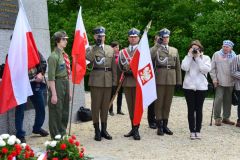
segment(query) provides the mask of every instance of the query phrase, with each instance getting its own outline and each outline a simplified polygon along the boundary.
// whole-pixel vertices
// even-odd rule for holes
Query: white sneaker
[[[196,133],[192,132],[190,134],[190,139],[192,140],[196,139]]]
[[[196,132],[196,139],[201,139],[201,135],[200,132]]]

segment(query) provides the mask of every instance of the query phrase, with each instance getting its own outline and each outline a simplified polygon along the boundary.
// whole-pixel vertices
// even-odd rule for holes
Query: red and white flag
[[[28,69],[33,67],[40,63],[38,52],[33,36],[32,32],[25,13],[21,0],[19,2],[19,10],[15,26],[10,44],[8,55],[5,66],[1,84],[0,85],[0,114],[5,112],[19,105],[27,102],[27,97],[33,95],[28,75]]]
[[[157,97],[156,88],[155,76],[153,67],[150,53],[148,40],[147,36],[147,32],[144,32],[137,49],[130,64],[133,74],[137,82],[136,89],[136,93],[135,106],[133,124],[136,125],[140,124],[140,123],[144,109],[148,107]]]
[[[78,15],[76,27],[74,40],[72,50],[72,82],[75,84],[79,84],[84,76],[86,71],[86,48],[90,47],[89,46],[89,44],[85,28],[83,22],[81,11],[81,6]]]

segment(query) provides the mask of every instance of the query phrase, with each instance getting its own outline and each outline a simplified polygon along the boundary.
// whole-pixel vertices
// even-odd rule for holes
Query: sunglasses
[[[69,39],[67,38],[61,38],[61,40],[66,41]]]

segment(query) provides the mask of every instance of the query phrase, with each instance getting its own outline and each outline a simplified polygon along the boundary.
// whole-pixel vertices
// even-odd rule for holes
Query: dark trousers
[[[202,123],[202,113],[203,105],[207,90],[202,91],[198,90],[196,91],[192,90],[184,89],[184,92],[187,104],[188,110],[188,118],[189,128],[190,132],[200,132]]]
[[[33,129],[33,131],[38,132],[41,128],[44,122],[45,118],[45,105],[43,93],[46,88],[45,84],[42,83],[32,82],[31,85],[33,93],[33,95],[29,97],[35,109],[35,119]],[[24,104],[19,105],[16,107],[15,114],[15,120],[16,136],[19,137],[23,137],[25,136],[25,132],[23,129],[24,111],[27,104],[28,103],[24,103]]]
[[[239,121],[240,119],[240,101],[237,102],[239,102],[237,111],[238,119]],[[240,97],[240,90],[236,90],[238,91],[236,92],[238,97]]]
[[[154,103],[155,102],[151,103],[148,107],[147,115],[148,123],[152,123],[156,122],[155,114],[154,107]]]
[[[117,98],[117,112],[120,112],[121,111],[122,101],[123,87],[121,87],[118,92],[117,95],[118,93]],[[117,88],[117,86],[113,86],[112,89],[111,100],[112,98],[116,92]],[[109,107],[109,112],[113,112],[113,105],[111,105],[110,109]]]

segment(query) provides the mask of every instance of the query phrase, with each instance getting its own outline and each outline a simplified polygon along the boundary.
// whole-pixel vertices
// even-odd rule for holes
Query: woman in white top
[[[203,47],[200,42],[199,40],[196,40],[191,42],[188,53],[185,57],[182,62],[181,68],[186,72],[185,75],[183,84],[184,94],[186,99],[188,110],[188,118],[190,134],[190,138],[193,139],[201,139],[200,133],[201,129],[202,121],[202,110],[204,101],[208,88],[207,74],[211,69],[211,61],[209,56],[203,54]]]

